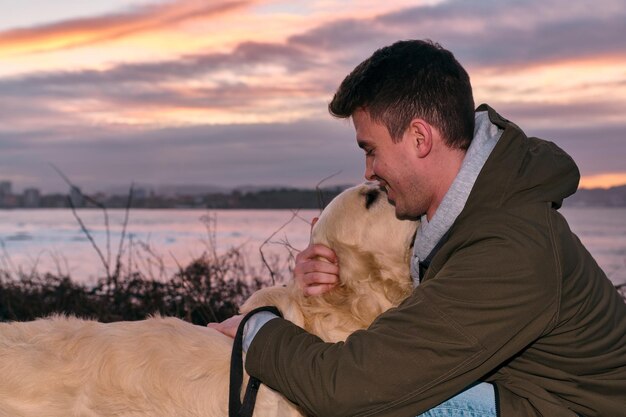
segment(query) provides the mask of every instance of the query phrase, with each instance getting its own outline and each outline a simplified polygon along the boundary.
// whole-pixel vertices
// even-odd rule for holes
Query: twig
[[[32,280],[33,280],[36,275],[40,259],[44,251],[40,251],[32,263],[31,270],[29,275],[29,279]]]
[[[103,204],[88,196],[82,193],[79,187],[73,184],[65,174],[57,167],[53,164],[50,164],[51,166],[70,187],[70,188],[78,193],[81,197],[90,202],[103,211],[105,226],[107,246],[107,255],[106,260],[100,249],[95,242],[95,241],[81,219],[78,215],[70,194],[68,197],[70,207],[74,216],[79,223],[83,232],[87,237],[89,239],[101,260],[105,269],[109,288],[110,286],[112,277],[110,271],[111,252],[110,243],[110,232],[108,212],[106,208]]]
[[[138,252],[136,252],[137,256],[142,262],[144,266],[143,268],[147,271],[150,278],[154,280],[155,276],[152,269],[153,264],[158,266],[159,270],[159,278],[162,280],[165,275],[165,266],[162,255],[156,253],[149,241],[150,237],[149,235],[147,243],[140,240],[136,242],[142,250],[150,256],[150,258],[145,258]]]
[[[296,218],[297,218],[306,223],[310,226],[311,226],[311,221],[307,219],[306,219],[300,215],[299,216],[298,210],[292,210],[292,214],[294,214]]]
[[[146,276],[151,278],[153,279],[154,277],[152,273],[150,264],[147,262],[145,258],[139,250],[136,250],[136,259],[135,263],[137,270],[144,271]],[[141,241],[137,244],[141,247]]]
[[[65,256],[61,255],[60,255],[65,265],[65,270],[67,271],[67,275],[70,276],[71,272],[70,271],[69,262],[67,258]]]
[[[283,240],[273,241],[268,243],[277,244],[287,248],[290,253],[293,252],[297,253],[301,252],[301,250],[294,247],[288,240],[286,236],[285,236]]]
[[[206,235],[206,241],[203,242],[213,260],[217,260],[218,256],[217,249],[217,214],[215,213],[207,212],[207,214],[201,216],[199,220],[202,222],[205,227]]]
[[[320,212],[325,208],[326,204],[323,198],[323,193],[320,187],[322,183],[338,175],[343,171],[341,169],[333,174],[330,175],[324,178],[317,183],[315,187],[317,193],[318,203],[318,207],[320,211]]]
[[[286,259],[282,270],[286,270],[292,272],[293,272],[293,267],[295,264],[295,254],[296,254],[302,251],[296,248],[291,244],[286,235],[284,240],[273,242],[281,245],[287,249],[287,259]]]
[[[133,190],[134,184],[132,182],[130,187],[126,206],[125,211],[125,216],[122,229],[122,233],[120,238],[118,250],[116,260],[116,264],[114,276],[117,281],[119,274],[121,266],[121,259],[123,252],[123,244],[125,239],[128,222],[130,209],[132,204]]]
[[[70,276],[70,270],[68,261],[66,257],[56,251],[48,250],[48,253],[54,263],[57,272],[57,276],[65,276],[63,275]],[[65,266],[65,274],[63,271],[61,264],[61,259]]]
[[[262,261],[266,268],[269,270],[272,281],[272,285],[276,285],[276,281],[275,278],[276,274],[270,266],[266,259],[263,251],[263,247],[279,232],[283,229],[297,217],[298,211],[297,209],[295,212],[292,212],[292,215],[289,220],[284,223],[280,228],[275,231],[259,246],[259,250]]]
[[[75,218],[80,225],[81,229],[88,239],[92,245],[99,257],[105,269],[107,277],[108,285],[110,285],[111,280],[111,276],[110,272],[109,265],[105,259],[100,249],[95,242],[91,234],[87,228],[78,214],[77,215],[76,209],[70,197],[68,195],[68,200],[73,214]]]
[[[131,234],[129,237],[128,262],[127,260],[127,276],[130,277],[132,272],[132,261],[133,241],[133,237]]]
[[[14,265],[8,252],[5,243],[3,239],[0,239],[0,245],[2,249],[2,260],[5,265],[5,267],[13,277],[15,277],[16,271]]]

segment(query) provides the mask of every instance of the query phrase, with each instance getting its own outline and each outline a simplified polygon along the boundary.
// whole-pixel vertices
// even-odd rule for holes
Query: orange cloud
[[[182,0],[164,4],[147,6],[123,13],[118,13],[95,17],[74,19],[30,28],[14,29],[0,33],[0,56],[17,55],[49,51],[97,43],[175,25],[185,21],[219,16],[250,5],[254,0],[234,0],[217,3],[200,0]]]
[[[586,176],[582,177],[579,185],[581,189],[582,188],[608,188],[616,186],[625,185],[626,183],[626,172],[615,172],[613,173],[609,173]]]

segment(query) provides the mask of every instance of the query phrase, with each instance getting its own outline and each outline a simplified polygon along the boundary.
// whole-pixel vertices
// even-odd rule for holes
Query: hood
[[[466,207],[492,207],[513,206],[532,203],[550,202],[555,209],[560,207],[564,199],[576,191],[580,177],[579,170],[572,158],[554,143],[536,138],[526,136],[521,129],[495,112],[495,110],[483,103],[476,111],[488,111],[490,121],[504,130],[503,134],[482,169],[467,202]]]

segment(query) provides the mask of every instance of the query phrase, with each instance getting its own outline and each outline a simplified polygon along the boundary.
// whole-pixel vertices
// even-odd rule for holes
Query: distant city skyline
[[[11,181],[0,181],[0,211],[27,208],[85,208],[100,209],[104,207],[111,209],[179,209],[184,208],[207,209],[318,209],[350,185],[321,185],[315,188],[300,188],[284,186],[252,186],[227,189],[219,187],[182,185],[176,186],[158,186],[134,185],[129,188],[91,192],[75,186],[69,186],[65,191],[54,193],[43,193],[36,187],[26,188],[21,191],[14,189]],[[563,207],[626,207],[626,185],[605,188],[581,189],[563,202]]]
[[[83,187],[79,184],[73,185],[86,194],[90,194],[123,195],[127,194],[132,186],[135,193],[139,190],[143,193],[148,193],[152,192],[162,195],[191,195],[211,193],[229,192],[237,190],[242,192],[263,190],[284,188],[315,189],[318,184],[312,184],[309,186],[301,186],[291,185],[287,183],[263,184],[241,184],[234,186],[218,186],[210,183],[200,184],[168,183],[163,184],[135,183],[114,184],[103,187],[89,188]],[[52,194],[66,194],[70,191],[71,186],[65,183],[58,189],[47,190],[36,185],[26,186],[22,186],[11,181],[4,180],[0,177],[0,195],[7,194],[20,195],[29,190],[36,190],[41,193]],[[319,186],[321,188],[348,187],[354,185],[353,183],[341,183],[330,180],[328,181],[322,181]]]
[[[626,24],[626,4],[621,0],[580,1],[552,0],[414,1],[312,0],[305,2],[277,0],[93,0],[86,2],[73,0],[26,0],[18,4],[0,3],[0,181],[11,181],[16,189],[39,188],[42,193],[67,191],[67,185],[51,166],[57,166],[79,187],[89,192],[135,184],[212,185],[223,187],[280,185],[311,188],[322,179],[339,171],[330,184],[350,184],[362,181],[363,156],[357,148],[351,123],[330,118],[325,107],[344,76],[376,49],[400,39],[430,38],[453,52],[471,74],[476,104],[485,102],[532,134],[555,142],[573,156],[582,173],[581,187],[592,188],[626,184]]]

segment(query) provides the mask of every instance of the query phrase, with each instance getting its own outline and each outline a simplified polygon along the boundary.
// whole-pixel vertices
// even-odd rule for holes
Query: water
[[[560,210],[566,218],[573,232],[577,234],[580,239],[614,284],[626,284],[626,207],[619,208],[564,208]]]
[[[216,249],[220,254],[232,247],[239,247],[251,264],[260,268],[262,264],[259,248],[263,244],[263,252],[267,258],[279,256],[283,261],[287,260],[289,252],[284,243],[299,249],[306,247],[309,241],[310,219],[320,213],[316,210],[302,210],[296,213],[288,210],[150,210],[133,209],[130,213],[126,234],[123,262],[128,263],[128,250],[131,240],[133,257],[131,261],[145,271],[149,269],[156,278],[163,278],[177,271],[179,265],[184,266],[204,252]],[[89,282],[105,275],[104,263],[114,264],[122,234],[125,214],[124,210],[109,210],[109,245],[103,212],[99,210],[79,210],[78,215],[82,220],[102,254],[101,258],[69,209],[35,209],[24,210],[0,211],[0,238],[3,246],[0,250],[0,268],[14,272],[18,270],[28,273],[34,269],[60,274],[67,273],[74,279]],[[166,272],[160,276],[158,262],[162,262]]]
[[[135,255],[132,261],[144,269],[153,267],[155,276],[159,275],[156,260],[162,259],[166,276],[176,271],[179,264],[184,265],[214,245],[220,253],[233,246],[240,247],[252,265],[262,266],[259,247],[276,232],[274,236],[263,246],[266,257],[278,256],[285,262],[288,256],[285,241],[297,249],[302,249],[308,245],[310,226],[308,221],[318,214],[318,210],[300,210],[296,216],[288,210],[153,210],[133,209],[130,214],[126,235],[132,239]],[[70,211],[66,209],[0,210],[0,268],[12,271],[21,270],[27,272],[36,269],[42,272],[67,273],[75,279],[89,282],[105,274],[103,263]],[[626,283],[626,208],[566,208],[561,210],[571,227],[614,283]],[[98,210],[79,210],[79,215],[91,233],[104,258],[114,263],[120,240],[124,215],[124,210],[110,210],[110,255],[107,255],[107,235],[102,212]],[[206,227],[206,215],[211,219],[209,232]]]

